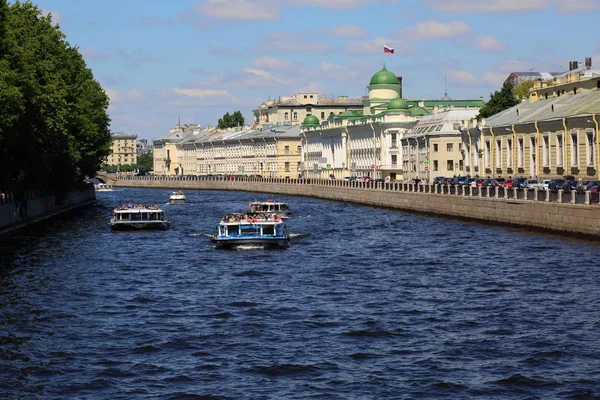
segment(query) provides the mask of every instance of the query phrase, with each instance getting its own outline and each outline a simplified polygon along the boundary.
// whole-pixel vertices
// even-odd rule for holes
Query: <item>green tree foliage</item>
[[[137,169],[141,172],[145,172],[152,171],[153,169],[153,154],[154,153],[150,152],[145,154],[140,155],[137,159],[136,169]]]
[[[16,1],[9,6],[5,0],[0,0],[0,189],[7,188],[14,191],[17,197],[27,189],[42,189],[63,191],[82,181],[87,176],[93,176],[110,150],[111,138],[107,113],[108,97],[87,67],[78,49],[69,45],[59,27],[53,24],[50,16],[43,16],[38,8],[30,2]]]
[[[528,97],[529,95],[529,90],[534,87],[535,81],[533,80],[525,80],[514,89],[515,95],[519,100],[523,98],[524,97]]]
[[[513,86],[509,82],[505,82],[501,90],[497,91],[490,95],[490,99],[480,110],[477,118],[487,118],[511,107],[515,105],[519,104],[520,100],[517,99],[514,93]]]
[[[237,111],[230,115],[228,111],[223,117],[218,120],[217,129],[223,129],[240,126],[244,126],[245,120],[241,112]]]

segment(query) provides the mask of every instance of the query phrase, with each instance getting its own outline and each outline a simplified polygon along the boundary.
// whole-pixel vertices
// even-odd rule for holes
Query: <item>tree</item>
[[[153,170],[153,154],[152,152],[148,152],[148,153],[140,155],[137,159],[137,163],[135,164],[135,168],[137,169],[141,172],[147,172]]]
[[[78,49],[69,45],[58,26],[52,23],[51,16],[43,16],[40,10],[28,1],[24,3],[17,0],[9,6],[5,0],[0,0],[0,189],[7,188],[13,191],[18,199],[26,189],[44,189],[63,192],[97,171],[102,159],[110,153],[111,136],[108,127],[110,121],[107,114],[108,98],[87,67]]]
[[[478,119],[483,118],[487,118],[520,103],[520,101],[515,96],[512,84],[505,82],[501,90],[497,91],[490,95],[490,100],[481,108],[477,117]]]
[[[515,95],[516,96],[518,100],[520,100],[524,97],[528,97],[529,95],[529,90],[534,87],[535,82],[532,80],[526,80],[521,83],[514,89]]]
[[[240,126],[244,126],[245,120],[241,112],[236,110],[231,116],[228,111],[222,118],[218,120],[217,129],[225,129]]]

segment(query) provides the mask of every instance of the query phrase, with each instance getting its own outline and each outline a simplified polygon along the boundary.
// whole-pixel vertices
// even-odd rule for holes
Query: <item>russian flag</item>
[[[384,53],[387,53],[394,54],[394,49],[390,47],[389,47],[386,45],[384,45]]]

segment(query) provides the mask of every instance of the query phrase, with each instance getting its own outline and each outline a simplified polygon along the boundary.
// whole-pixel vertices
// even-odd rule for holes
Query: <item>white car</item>
[[[542,180],[542,182],[540,184],[540,190],[545,191],[546,191],[550,188],[549,187],[550,180]]]

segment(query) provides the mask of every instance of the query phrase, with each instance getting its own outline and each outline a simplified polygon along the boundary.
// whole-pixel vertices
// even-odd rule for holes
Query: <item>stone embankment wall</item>
[[[40,196],[32,195],[26,200],[22,202],[16,202],[9,196],[0,201],[0,234],[2,234],[31,225],[45,219],[59,215],[89,204],[96,200],[94,188],[92,184],[88,184],[83,190],[68,192],[64,201],[60,204],[56,204],[56,197],[53,195]]]
[[[243,191],[311,197],[363,204],[449,217],[459,219],[480,221],[574,234],[596,239],[600,239],[600,206],[596,197],[595,204],[590,204],[589,194],[583,195],[580,205],[576,203],[575,193],[569,203],[563,203],[563,193],[556,193],[532,191],[498,191],[494,196],[482,189],[441,188],[432,186],[421,188],[411,185],[378,185],[372,186],[347,182],[314,180],[310,183],[296,180],[209,180],[134,177],[117,181],[114,186],[130,187]]]

